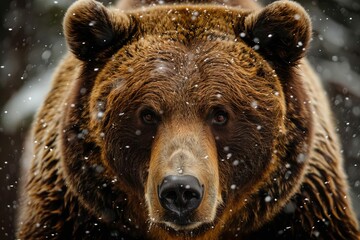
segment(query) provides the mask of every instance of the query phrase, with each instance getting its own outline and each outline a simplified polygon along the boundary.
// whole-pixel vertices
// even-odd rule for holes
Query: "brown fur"
[[[91,0],[83,0],[75,3],[67,12],[64,22],[65,35],[71,52],[65,58],[55,75],[52,89],[36,119],[33,132],[34,156],[21,212],[18,235],[19,239],[122,239],[261,239],[359,239],[359,230],[352,211],[337,138],[331,119],[330,111],[317,77],[303,58],[311,37],[311,23],[306,13],[298,4],[287,1],[276,2],[262,9],[247,1],[229,1],[230,6],[243,5],[247,9],[208,4],[167,5],[124,11],[109,9]],[[203,200],[190,219],[192,224],[183,227],[170,222],[157,197],[157,187],[166,175],[190,174],[197,177],[204,186],[205,191]],[[227,113],[228,121],[225,125],[214,124],[213,117],[219,109]],[[142,114],[150,111],[154,114],[154,121],[147,125],[141,120]],[[131,8],[127,1],[119,3],[124,8]],[[132,6],[141,6],[135,0]]]

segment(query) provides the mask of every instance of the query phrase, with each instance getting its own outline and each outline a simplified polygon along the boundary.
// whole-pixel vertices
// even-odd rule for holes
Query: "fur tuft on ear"
[[[245,19],[244,22],[246,37],[252,46],[262,55],[267,59],[271,61],[275,64],[281,65],[292,66],[297,64],[298,60],[305,56],[305,53],[310,41],[312,29],[310,18],[303,8],[295,2],[282,0],[272,3],[260,11],[249,14]]]
[[[124,44],[130,39],[135,32],[136,24],[129,16],[117,10],[111,10],[104,7],[101,3],[91,0],[78,0],[68,10],[65,15],[64,22],[64,31],[67,43],[71,51],[76,55],[78,59],[85,61],[100,61],[105,58],[108,58],[113,52]]]

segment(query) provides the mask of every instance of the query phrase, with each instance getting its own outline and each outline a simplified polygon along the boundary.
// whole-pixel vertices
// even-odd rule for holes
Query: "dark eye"
[[[225,110],[219,109],[220,110],[215,110],[213,113],[212,120],[212,124],[216,125],[220,125],[221,126],[226,124],[228,120],[228,114]]]
[[[152,125],[157,124],[158,120],[156,113],[152,110],[150,109],[146,109],[141,112],[141,118],[144,124]]]

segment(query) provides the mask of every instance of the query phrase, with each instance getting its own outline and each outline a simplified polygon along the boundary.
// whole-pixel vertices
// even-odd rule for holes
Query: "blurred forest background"
[[[29,128],[33,115],[47,92],[52,73],[57,64],[66,51],[62,29],[62,19],[66,9],[73,1],[69,0],[48,1],[34,0],[0,0],[0,7],[1,24],[0,29],[0,239],[13,239],[15,214],[18,204],[16,199],[20,174],[19,160],[23,151],[23,143]],[[308,58],[316,70],[321,76],[336,116],[336,127],[341,136],[343,153],[345,157],[345,169],[348,174],[355,206],[360,219],[360,0],[329,0],[325,1],[317,0],[298,0],[309,12],[313,22],[314,30],[312,45]],[[267,0],[259,1],[265,4],[272,1]],[[104,0],[105,5],[112,3]]]

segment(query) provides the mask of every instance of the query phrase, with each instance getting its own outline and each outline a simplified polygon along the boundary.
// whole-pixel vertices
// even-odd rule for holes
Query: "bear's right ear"
[[[134,35],[136,27],[136,23],[127,15],[117,10],[110,10],[104,7],[101,3],[91,0],[78,0],[68,10],[65,15],[64,22],[64,31],[67,43],[71,51],[76,55],[78,59],[85,61],[100,61],[111,56],[117,49],[123,45]]]

